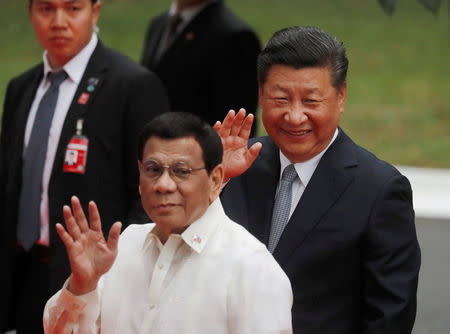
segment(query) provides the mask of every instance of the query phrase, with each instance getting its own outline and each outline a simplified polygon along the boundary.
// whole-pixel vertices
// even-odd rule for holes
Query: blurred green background
[[[347,133],[358,143],[376,154],[381,158],[395,164],[406,165],[450,168],[450,43],[449,2],[444,1],[437,17],[424,8],[415,0],[399,0],[393,17],[386,15],[376,0],[226,0],[228,5],[255,29],[264,45],[275,30],[292,25],[315,25],[335,35],[346,44],[350,64],[348,76],[348,92],[347,105],[341,124]],[[28,17],[26,0],[0,0],[0,81],[0,102],[2,106],[8,81],[42,59],[42,51],[35,39]],[[104,0],[99,25],[101,38],[108,46],[118,49],[135,60],[139,60],[146,27],[150,19],[169,7],[170,0]],[[261,126],[260,134],[265,133]]]

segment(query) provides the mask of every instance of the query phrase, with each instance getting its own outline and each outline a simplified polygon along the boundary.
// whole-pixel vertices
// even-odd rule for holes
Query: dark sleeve
[[[255,114],[257,110],[258,92],[256,65],[257,57],[261,49],[260,43],[257,37],[252,31],[244,30],[229,35],[222,39],[218,39],[217,50],[218,59],[214,59],[214,65],[211,79],[212,81],[211,93],[212,106],[214,115],[224,115],[217,120],[222,121],[226,114],[231,109],[238,110],[241,108],[245,108],[247,112]],[[252,131],[252,136],[255,136],[255,131],[257,127],[257,120],[256,117]]]
[[[4,210],[3,206],[5,202],[6,198],[6,182],[7,176],[6,174],[8,161],[6,148],[11,147],[10,138],[8,131],[11,127],[10,121],[8,118],[10,108],[11,110],[10,104],[11,98],[12,84],[13,83],[9,82],[6,92],[3,108],[1,123],[0,144],[0,222],[4,222]],[[1,226],[1,231],[3,231],[3,226]]]
[[[162,113],[169,111],[169,104],[167,95],[163,85],[157,76],[152,73],[147,71],[143,71],[130,82],[128,101],[127,104],[127,112],[125,118],[125,134],[124,157],[127,164],[125,168],[129,205],[130,210],[128,220],[129,224],[140,222],[146,217],[141,206],[138,190],[139,175],[138,177],[137,150],[138,136],[145,125],[153,118]]]
[[[362,333],[397,334],[410,333],[415,320],[417,303],[416,298],[419,272],[421,260],[420,250],[415,229],[414,212],[412,205],[412,191],[409,182],[404,176],[397,174],[386,182],[373,206],[369,225],[363,245],[363,298],[364,308],[362,313],[363,317],[363,328]]]

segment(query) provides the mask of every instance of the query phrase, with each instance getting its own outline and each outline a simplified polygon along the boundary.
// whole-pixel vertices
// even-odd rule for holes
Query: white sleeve
[[[233,281],[230,287],[228,299],[228,326],[231,334],[292,334],[292,328],[291,311],[293,300],[292,289],[288,278],[281,268],[269,252],[265,249],[256,251],[250,257],[244,256],[240,266],[233,276]]]
[[[102,283],[103,279],[101,278],[96,289],[84,295],[78,296],[74,295],[66,289],[67,280],[64,287],[49,299],[45,307],[43,317],[44,330],[45,334],[97,334],[100,330],[100,299]]]

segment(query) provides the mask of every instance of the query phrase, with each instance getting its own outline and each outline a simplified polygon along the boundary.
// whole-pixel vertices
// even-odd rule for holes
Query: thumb
[[[111,228],[109,232],[107,244],[108,248],[112,251],[115,252],[117,249],[118,242],[121,230],[122,224],[121,222],[115,222]]]
[[[253,144],[245,154],[245,158],[249,168],[254,161],[257,157],[262,147],[262,143],[258,142],[257,142]]]

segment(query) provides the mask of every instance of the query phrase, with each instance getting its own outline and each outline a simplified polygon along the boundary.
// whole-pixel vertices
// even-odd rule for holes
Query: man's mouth
[[[282,129],[282,131],[288,135],[292,136],[301,137],[306,135],[312,132],[312,130],[288,130]]]
[[[69,40],[69,38],[60,36],[58,36],[50,38],[51,42],[54,43],[67,43]]]
[[[156,209],[168,209],[179,205],[175,204],[176,203],[161,203],[163,204],[159,204],[153,207]]]

